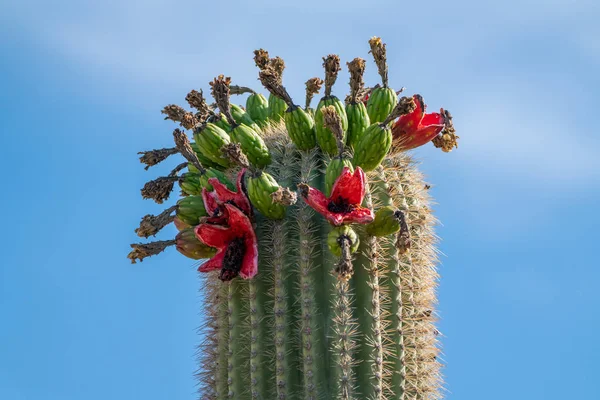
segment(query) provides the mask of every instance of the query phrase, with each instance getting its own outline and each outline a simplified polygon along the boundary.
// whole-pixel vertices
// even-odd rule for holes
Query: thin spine
[[[371,309],[370,311],[372,319],[371,332],[371,354],[370,358],[371,366],[371,379],[372,391],[369,398],[376,400],[383,400],[383,362],[384,358],[383,345],[383,333],[382,324],[380,280],[379,261],[381,250],[376,237],[368,235],[368,239],[369,243],[368,247],[370,263],[369,264],[369,284],[371,288]],[[376,188],[379,188],[381,182],[376,182],[371,183],[372,189],[367,192],[366,201],[367,207],[373,207],[373,199],[376,195]]]
[[[352,315],[352,296],[350,292],[350,286],[347,280],[337,279],[335,283],[336,296],[334,298],[333,311],[334,309],[334,332],[333,349],[335,353],[335,361],[337,385],[337,399],[342,400],[349,400],[353,398],[355,382],[353,370],[353,352],[355,348],[355,342],[354,338],[356,331],[356,322]]]
[[[390,257],[388,261],[388,285],[390,292],[390,296],[392,300],[390,312],[391,316],[390,331],[392,351],[390,353],[392,372],[388,397],[391,400],[405,400],[406,383],[406,366],[403,323],[403,303],[402,292],[401,257],[406,264],[405,253],[406,249],[402,251],[393,242],[388,239],[386,244],[390,249]],[[388,188],[388,192],[391,204],[397,208],[401,208],[406,209],[406,204],[401,186],[397,187],[392,184]],[[383,178],[389,182],[398,182],[398,174],[394,168],[386,168]]]
[[[200,385],[198,393],[201,400],[217,400],[218,356],[219,358],[218,345],[219,320],[218,315],[220,302],[219,295],[219,282],[214,273],[207,276],[201,276],[201,288],[200,292],[202,296],[203,316],[204,322],[198,330],[198,332],[204,339],[197,349],[197,355],[200,368],[197,372],[196,376]]]
[[[442,381],[440,373],[440,363],[437,358],[438,353],[437,338],[438,332],[434,325],[435,288],[438,277],[435,267],[437,256],[434,246],[437,240],[432,230],[436,220],[432,217],[428,206],[429,198],[424,194],[422,177],[410,164],[410,160],[400,155],[392,159],[391,166],[399,172],[394,180],[403,201],[401,209],[406,215],[410,233],[410,250],[401,256],[402,295],[403,299],[403,327],[405,343],[406,375],[406,385],[405,399],[417,400],[441,398],[440,391]]]
[[[244,345],[246,339],[243,333],[245,328],[244,324],[245,290],[247,290],[247,284],[242,279],[236,278],[229,283],[229,294],[228,298],[229,302],[229,329],[228,370],[228,384],[229,390],[228,397],[231,399],[250,399],[249,384],[249,377],[247,373],[247,359],[249,355],[248,347]]]
[[[218,313],[218,354],[217,363],[216,386],[217,400],[224,400],[228,398],[229,389],[228,384],[228,372],[229,350],[229,286],[221,282],[218,293],[219,298]]]
[[[439,349],[437,343],[438,332],[434,325],[436,317],[434,312],[436,299],[435,292],[438,276],[435,266],[437,262],[437,256],[434,246],[437,240],[432,228],[435,222],[427,205],[429,199],[424,193],[422,178],[416,170],[412,168],[407,170],[402,183],[406,198],[409,212],[413,266],[413,277],[415,296],[414,364],[419,366],[415,370],[415,385],[416,399],[433,399],[440,398],[441,377],[440,372],[441,365],[438,359]]]
[[[259,272],[256,277],[250,280],[248,284],[249,288],[250,306],[250,391],[252,399],[263,400],[269,398],[268,393],[268,384],[270,380],[269,366],[265,359],[266,357],[266,342],[268,335],[265,318],[266,313],[265,308],[269,269],[264,257],[259,257]],[[269,243],[269,239],[266,235],[266,228],[265,224],[267,220],[257,215],[256,233],[257,233],[260,248],[266,248]]]
[[[381,322],[379,309],[373,309],[374,305],[379,305],[379,290],[377,262],[377,242],[375,238],[367,233],[363,226],[357,228],[360,239],[360,246],[355,262],[353,281],[356,295],[356,305],[355,312],[358,323],[358,336],[360,340],[357,346],[355,372],[360,398],[369,399],[380,398],[382,385],[382,374],[377,375],[382,368],[382,357],[378,363],[378,358],[381,348]],[[364,201],[366,207],[372,207],[371,185],[368,185]]]
[[[299,202],[297,216],[299,247],[299,257],[298,264],[299,274],[301,313],[300,328],[304,399],[309,400],[315,400],[319,398],[319,380],[323,379],[325,371],[320,368],[322,364],[321,354],[318,353],[318,339],[317,334],[318,328],[315,299],[315,282],[313,278],[313,261],[317,255],[318,228],[315,224],[314,211],[304,202]],[[315,179],[317,162],[316,151],[300,151],[300,181],[310,183]]]

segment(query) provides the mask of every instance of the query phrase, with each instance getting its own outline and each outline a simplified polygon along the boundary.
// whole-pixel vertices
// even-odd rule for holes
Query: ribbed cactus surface
[[[352,143],[345,143],[348,126],[344,107],[330,101],[339,66],[339,56],[324,57],[325,79],[308,79],[306,107],[302,108],[294,103],[282,84],[283,61],[257,49],[254,59],[260,70],[260,80],[270,92],[270,100],[248,101],[249,111],[229,104],[231,94],[248,93],[258,98],[253,90],[229,84],[231,79],[220,76],[210,83],[219,113],[205,101],[202,92],[192,91],[186,98],[195,113],[171,104],[162,113],[193,133],[195,143],[190,142],[188,133],[175,129],[175,148],[144,152],[140,160],[150,167],[179,152],[187,160],[168,175],[147,183],[141,194],[160,203],[167,200],[175,182],[181,184],[183,199],[160,214],[145,216],[136,232],[142,237],[150,237],[172,221],[180,232],[175,239],[132,245],[131,261],[157,254],[172,244],[189,259],[210,258],[200,264],[205,322],[199,354],[200,399],[278,399],[282,400],[353,399],[440,399],[441,378],[435,308],[437,278],[434,221],[429,204],[428,187],[406,150],[433,139],[435,146],[450,152],[457,140],[448,111],[426,114],[421,96],[390,100],[392,104],[376,104],[390,99],[378,96],[369,103],[378,110],[391,110],[372,124],[362,103],[368,90],[363,87],[364,60],[356,59],[350,64],[351,80],[347,106],[352,107]],[[387,88],[385,45],[372,38],[370,45]],[[325,82],[326,92],[322,107],[313,112],[309,102]],[[215,121],[227,122],[224,130]],[[262,117],[253,124],[251,115]],[[273,103],[277,109],[267,113]]]

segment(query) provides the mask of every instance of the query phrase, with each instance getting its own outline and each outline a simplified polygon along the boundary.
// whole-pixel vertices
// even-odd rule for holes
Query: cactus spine
[[[185,132],[174,130],[176,148],[144,152],[141,160],[150,167],[179,152],[187,160],[168,175],[147,183],[141,194],[160,203],[167,199],[175,181],[179,181],[186,197],[156,216],[146,215],[136,232],[142,237],[152,236],[173,220],[181,231],[175,239],[133,245],[129,258],[134,262],[174,246],[187,258],[213,257],[200,265],[203,287],[204,340],[199,349],[200,398],[207,400],[319,400],[338,399],[415,400],[440,398],[441,379],[434,306],[437,281],[434,224],[426,186],[409,155],[390,144],[390,121],[415,111],[413,99],[403,98],[380,120],[371,121],[362,106],[364,60],[356,59],[350,64],[352,93],[349,101],[354,117],[349,130],[344,106],[330,94],[340,64],[337,55],[324,59],[327,72],[325,102],[311,115],[310,101],[323,82],[314,77],[307,82],[307,100],[304,109],[294,104],[282,84],[283,61],[257,49],[254,56],[265,88],[286,105],[285,118],[265,117],[265,99],[247,88],[230,86],[229,79],[220,76],[211,83],[219,109],[231,129],[230,133],[207,121],[216,117],[199,92],[191,91],[187,100],[198,112],[194,114],[172,104],[162,111],[195,134],[195,143],[190,143]],[[229,95],[248,91],[254,96],[247,113],[229,103]],[[262,123],[251,129],[250,108],[254,108]],[[206,167],[208,160],[219,169]],[[345,157],[354,150],[354,159]],[[347,131],[352,143],[346,143]],[[189,172],[179,175],[186,166]]]

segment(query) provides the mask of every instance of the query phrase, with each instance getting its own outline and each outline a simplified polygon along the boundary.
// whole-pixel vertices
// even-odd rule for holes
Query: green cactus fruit
[[[348,125],[347,138],[346,142],[349,147],[354,148],[355,143],[361,138],[364,132],[371,124],[370,119],[365,104],[361,101],[356,103],[350,103],[346,105],[346,110],[348,121]]]
[[[347,225],[342,225],[344,226],[337,227],[331,230],[327,237],[327,242],[329,250],[336,256],[342,256],[342,250],[339,239],[344,237],[349,239],[351,244],[350,249],[351,253],[355,253],[358,249],[360,243],[359,238],[355,231],[351,227]]]
[[[258,168],[263,168],[271,163],[271,156],[265,143],[255,130],[243,124],[234,127],[231,133],[231,139],[235,142],[240,144],[243,151],[252,165]]]
[[[183,175],[179,181],[180,186],[183,191],[189,195],[196,195],[200,196],[202,193],[202,189],[205,188],[211,192],[214,188],[207,182],[211,178],[217,178],[222,183],[226,185],[230,190],[235,191],[235,187],[222,171],[211,168],[207,168],[202,172],[196,169],[191,163],[187,165],[190,172]]]
[[[204,244],[197,239],[193,228],[188,228],[179,232],[175,239],[176,245],[176,249],[183,255],[194,260],[207,259],[212,257],[216,254],[216,250]]]
[[[173,221],[174,225],[178,231],[182,231],[186,229],[192,228],[192,226],[180,220],[179,218],[175,217]]]
[[[286,207],[273,201],[271,194],[277,191],[280,187],[276,180],[269,174],[265,172],[261,172],[256,176],[250,176],[247,181],[246,185],[248,196],[253,206],[261,213],[267,217],[273,219],[281,219],[285,217],[286,211]]]
[[[224,167],[214,162],[209,158],[205,156],[196,144],[195,142],[189,143],[196,154],[201,165],[207,168],[216,168],[220,169],[224,168]],[[198,171],[190,162],[188,165],[188,170],[191,172],[196,172]]]
[[[354,170],[351,160],[344,157],[338,157],[340,156],[334,158],[328,163],[325,174],[325,192],[326,196],[330,196],[333,185],[340,175],[344,167],[348,167],[352,173]]]
[[[227,133],[231,132],[232,129],[226,118],[222,115],[215,115],[211,122],[223,130]]]
[[[396,92],[392,89],[388,87],[379,87],[372,91],[367,102],[367,110],[371,124],[383,122],[398,103],[398,98]]]
[[[374,236],[385,236],[397,233],[400,229],[400,223],[398,215],[398,210],[390,206],[385,206],[376,211],[374,221],[368,225],[366,229],[368,234]]]
[[[280,122],[283,118],[284,114],[288,107],[284,100],[272,94],[270,94],[268,99],[269,111],[268,115],[271,120],[275,122]]]
[[[198,150],[213,162],[223,167],[227,168],[231,166],[231,162],[227,159],[223,157],[223,154],[220,149],[231,142],[230,135],[213,123],[206,123],[201,129],[194,132],[194,139]]]
[[[387,155],[391,147],[392,141],[392,133],[390,128],[379,123],[374,123],[367,128],[359,141],[355,144],[354,151],[353,163],[356,167],[360,166],[365,171],[371,171],[375,169]]]
[[[343,131],[346,132],[348,129],[348,120],[343,102],[333,95],[328,97],[324,97],[318,104],[315,114],[315,122],[316,140],[320,148],[325,152],[331,156],[334,156],[338,154],[338,144],[337,139],[330,129],[324,126],[324,122],[323,115],[321,111],[322,108],[328,106],[334,106],[338,115],[340,116]],[[344,144],[346,141],[346,135],[344,135],[343,142]]]
[[[233,117],[237,124],[244,124],[250,127],[256,131],[259,132],[261,128],[250,116],[248,113],[239,106],[235,104],[231,103],[230,105],[231,109],[231,113]]]
[[[259,93],[251,93],[247,99],[246,104],[246,111],[254,121],[262,128],[266,127],[268,125],[269,111],[269,105],[268,101],[265,96]]]
[[[202,197],[203,196],[188,196],[178,200],[177,205],[176,216],[179,220],[192,226],[195,226],[199,224],[200,218],[208,216],[207,215]]]
[[[286,127],[292,141],[300,150],[308,150],[314,148],[316,145],[314,121],[310,115],[298,106],[293,106],[286,111],[284,115]]]

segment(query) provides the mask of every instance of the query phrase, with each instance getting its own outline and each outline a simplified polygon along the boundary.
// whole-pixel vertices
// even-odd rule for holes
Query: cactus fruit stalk
[[[199,349],[201,400],[363,400],[439,400],[441,388],[438,335],[435,325],[435,293],[438,277],[435,226],[424,181],[406,150],[429,142],[446,152],[456,147],[457,136],[449,112],[426,114],[420,95],[398,101],[381,100],[381,93],[397,93],[388,87],[385,47],[377,37],[369,41],[383,84],[370,94],[371,109],[364,107],[364,60],[357,58],[349,63],[351,92],[346,107],[331,92],[341,64],[338,55],[325,57],[325,95],[312,116],[309,103],[324,82],[314,77],[307,82],[305,108],[295,105],[282,83],[283,60],[261,49],[254,52],[260,79],[271,95],[269,101],[249,88],[233,86],[221,75],[210,84],[226,131],[217,125],[218,117],[199,91],[191,91],[186,98],[195,113],[171,104],[162,111],[168,118],[193,131],[194,144],[180,128],[173,132],[176,147],[143,153],[142,160],[148,167],[180,153],[186,160],[166,176],[147,182],[141,194],[160,203],[167,201],[177,180],[185,196],[158,215],[145,215],[135,233],[145,238],[167,231],[162,228],[173,222],[179,232],[174,239],[132,244],[128,258],[134,263],[173,247],[192,260],[204,259],[198,269],[202,274],[203,292],[204,340]],[[251,93],[245,110],[228,102],[231,94]],[[285,107],[280,113],[270,99],[281,101]]]

